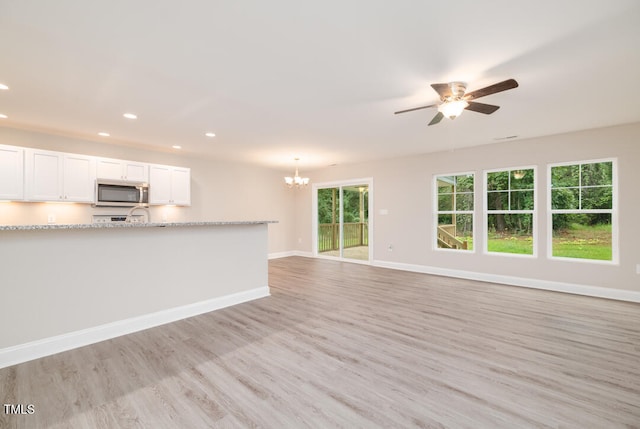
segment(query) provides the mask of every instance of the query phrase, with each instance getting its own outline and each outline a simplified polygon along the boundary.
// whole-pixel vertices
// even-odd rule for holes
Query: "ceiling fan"
[[[464,109],[486,114],[490,114],[499,109],[499,106],[471,101],[479,98],[518,87],[517,81],[513,79],[512,78],[465,94],[467,83],[456,81],[448,83],[441,83],[431,84],[431,86],[440,96],[441,103],[434,104],[393,112],[396,114],[404,113],[427,108],[438,107],[438,112],[428,125],[433,125],[437,124],[445,117],[454,119],[461,114]]]

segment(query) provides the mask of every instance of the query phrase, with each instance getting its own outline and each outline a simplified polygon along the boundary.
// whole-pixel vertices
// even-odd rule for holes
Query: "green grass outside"
[[[611,225],[608,224],[589,226],[578,224],[573,224],[568,228],[554,233],[553,240],[553,256],[597,260],[612,260]]]
[[[530,236],[506,235],[490,234],[488,241],[488,251],[495,252],[517,254],[533,254],[533,238]]]
[[[573,224],[568,228],[554,233],[553,240],[553,256],[560,257],[599,260],[612,260],[611,225],[603,225],[589,226],[578,224]],[[533,241],[531,236],[506,235],[490,234],[488,242],[488,251],[493,252],[520,254],[533,254]]]

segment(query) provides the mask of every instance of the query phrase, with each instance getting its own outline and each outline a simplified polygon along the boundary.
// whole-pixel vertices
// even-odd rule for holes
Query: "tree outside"
[[[586,259],[603,260],[612,260],[612,221],[613,199],[613,161],[556,166],[551,168],[551,200],[553,237],[552,238],[552,256]]]
[[[486,179],[487,199],[487,245],[488,251],[493,252],[523,254],[533,254],[533,224],[535,204],[534,186],[535,176],[535,169],[518,169],[516,170],[506,170],[487,173]]]

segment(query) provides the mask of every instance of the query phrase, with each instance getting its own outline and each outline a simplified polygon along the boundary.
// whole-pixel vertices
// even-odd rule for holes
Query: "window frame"
[[[451,252],[458,254],[475,254],[477,249],[477,224],[476,220],[477,198],[477,187],[478,189],[477,178],[478,174],[474,171],[452,173],[434,174],[432,179],[433,199],[433,222],[432,231],[434,235],[432,242],[433,249],[436,251]],[[473,178],[473,210],[469,211],[459,211],[455,210],[451,211],[445,211],[441,212],[439,209],[438,177],[457,176],[467,176],[472,174]],[[473,228],[472,236],[473,244],[473,249],[461,249],[464,251],[458,251],[459,249],[451,249],[438,247],[438,228],[439,224],[438,219],[440,214],[460,214],[471,215]]]
[[[538,254],[539,224],[538,226],[539,196],[539,191],[538,186],[539,178],[537,165],[527,165],[523,166],[506,167],[483,170],[482,206],[483,216],[483,255],[502,256],[522,258],[537,258]],[[489,210],[488,199],[489,190],[488,189],[488,174],[499,172],[509,172],[509,185],[511,180],[511,172],[518,170],[533,170],[534,175],[533,182],[533,201],[534,205],[532,210]],[[532,248],[532,254],[525,254],[491,251],[488,250],[489,240],[488,216],[492,214],[532,214],[532,235],[533,239]],[[508,192],[512,191],[511,186],[509,186]]]
[[[618,196],[619,192],[618,179],[618,165],[617,158],[604,158],[600,159],[594,159],[553,163],[547,164],[547,226],[547,256],[549,260],[595,264],[614,265],[619,265],[619,247]],[[552,209],[552,195],[553,185],[552,168],[556,167],[602,163],[605,162],[612,162],[612,209]],[[612,256],[611,260],[604,260],[566,257],[553,255],[553,214],[588,214],[590,213],[607,213],[611,215],[612,231]],[[576,189],[582,189],[581,183]]]

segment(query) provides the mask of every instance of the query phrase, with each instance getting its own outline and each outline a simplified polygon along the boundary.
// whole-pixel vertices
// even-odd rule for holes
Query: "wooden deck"
[[[343,258],[367,261],[369,260],[369,246],[357,246],[343,249]],[[340,253],[339,250],[331,250],[327,251],[319,252],[319,255],[325,256],[340,257]]]

